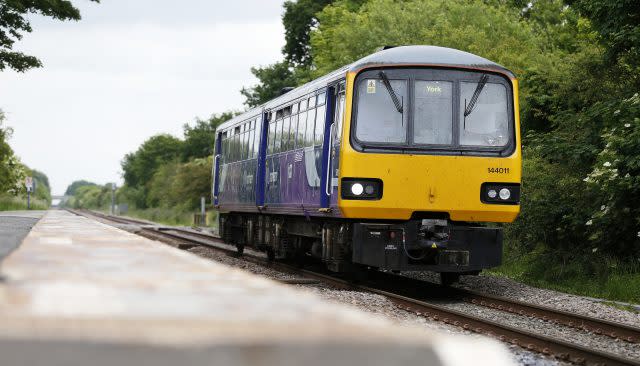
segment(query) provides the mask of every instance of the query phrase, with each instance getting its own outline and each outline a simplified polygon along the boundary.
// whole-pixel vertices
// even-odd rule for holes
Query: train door
[[[326,158],[322,160],[325,164],[323,168],[322,197],[321,205],[324,209],[337,204],[337,196],[340,148],[344,116],[346,98],[345,91],[345,83],[343,81],[331,87],[330,86],[327,101],[327,116],[331,116],[327,120],[327,130],[325,139],[326,153]]]
[[[214,154],[212,168],[212,178],[213,182],[212,187],[212,203],[215,207],[219,204],[220,182],[220,168],[222,153],[222,148],[223,132],[218,132],[214,147]]]

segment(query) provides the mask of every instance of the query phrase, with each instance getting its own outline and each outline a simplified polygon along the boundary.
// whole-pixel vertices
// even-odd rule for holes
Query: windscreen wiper
[[[477,85],[468,105],[466,99],[465,100],[464,123],[464,129],[466,129],[466,117],[471,114],[483,89],[489,77],[485,74],[483,74],[480,80]]]
[[[402,114],[403,112],[403,108],[402,104],[397,96],[394,91],[391,85],[389,80],[386,75],[383,71],[380,71],[379,74],[380,78],[382,79],[383,83],[389,94],[398,112]]]

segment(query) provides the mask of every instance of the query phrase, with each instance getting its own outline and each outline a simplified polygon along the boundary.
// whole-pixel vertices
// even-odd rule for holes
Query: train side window
[[[282,130],[283,120],[281,119],[276,121],[275,143],[274,148],[274,153],[278,153],[282,151]]]
[[[299,126],[298,122],[299,120],[299,115],[296,114],[291,117],[291,127],[289,139],[290,143],[290,148],[294,150],[297,146],[297,133]]]
[[[240,161],[244,160],[245,150],[246,144],[247,134],[243,132],[243,133],[240,134],[239,139],[239,149],[238,156],[237,160]]]
[[[315,95],[311,97],[308,100],[309,105],[309,109],[314,108],[316,105],[316,97]]]
[[[322,92],[324,93],[318,94],[317,99],[317,105],[324,105],[326,101],[326,93]]]
[[[290,126],[291,118],[292,117],[285,117],[283,121],[282,143],[282,151],[288,151],[290,148],[290,139],[289,141],[290,132],[291,124]]]
[[[233,144],[232,155],[231,161],[234,162],[240,160],[238,159],[240,148],[240,139],[239,141],[240,135],[238,134],[234,134],[233,140]]]
[[[299,103],[294,103],[291,108],[292,108],[291,113],[293,115],[297,113],[298,113]]]
[[[254,142],[253,153],[253,157],[254,159],[258,157],[262,135],[261,129],[257,126],[256,125]]]
[[[307,99],[305,99],[300,102],[300,111],[304,111],[308,109],[308,104]]]
[[[322,145],[324,137],[325,114],[326,110],[326,106],[322,105],[317,108],[316,112],[315,135],[315,145]]]
[[[222,141],[221,147],[222,149],[221,153],[222,159],[222,163],[225,164],[228,162],[228,138],[224,138]]]
[[[253,156],[253,142],[255,135],[255,130],[253,129],[252,128],[249,132],[249,136],[247,146],[248,155],[247,153],[247,159],[251,159]]]
[[[315,109],[310,109],[307,113],[307,126],[305,138],[305,146],[313,146],[314,142],[314,131],[315,113]]]
[[[272,122],[269,125],[269,129],[267,139],[267,154],[269,154],[269,155],[274,153],[274,149],[275,129],[275,124],[276,123]]]
[[[300,147],[306,146],[305,141],[305,135],[307,127],[306,128],[307,120],[307,111],[303,111],[305,112],[301,112],[298,116],[298,135],[297,140],[298,140],[297,144],[299,148]]]

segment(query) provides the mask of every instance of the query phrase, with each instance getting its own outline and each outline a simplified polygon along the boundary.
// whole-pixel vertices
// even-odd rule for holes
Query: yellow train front
[[[323,259],[333,270],[342,271],[361,266],[397,271],[433,271],[443,273],[443,282],[451,282],[461,274],[473,274],[501,263],[503,234],[501,228],[492,223],[511,223],[520,211],[521,157],[517,81],[512,73],[499,65],[470,53],[439,47],[409,46],[388,49],[368,56],[314,83],[312,88],[321,88],[326,94],[325,138],[320,137],[314,165],[318,176],[318,205],[304,203],[280,212],[278,203],[258,205],[258,211],[243,214],[222,206],[222,227],[240,227],[246,236],[226,234],[232,241],[257,245],[272,253],[301,252]],[[271,106],[266,105],[265,125],[269,125]],[[273,175],[267,166],[265,176],[267,187]],[[308,164],[307,153],[314,150],[307,147],[301,159]],[[305,176],[316,174],[307,167]],[[286,100],[288,92],[273,105]],[[265,130],[266,139],[272,134]]]

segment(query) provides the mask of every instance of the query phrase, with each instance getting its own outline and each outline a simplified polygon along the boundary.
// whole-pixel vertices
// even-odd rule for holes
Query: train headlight
[[[351,185],[351,193],[356,196],[360,196],[364,191],[364,188],[362,184],[360,183],[355,183]]]
[[[488,204],[501,204],[518,205],[520,200],[520,184],[512,183],[483,183],[481,187],[480,198],[481,202]]]
[[[341,195],[342,199],[361,200],[378,200],[382,198],[382,191],[383,184],[380,179],[364,178],[343,178],[341,181]]]

